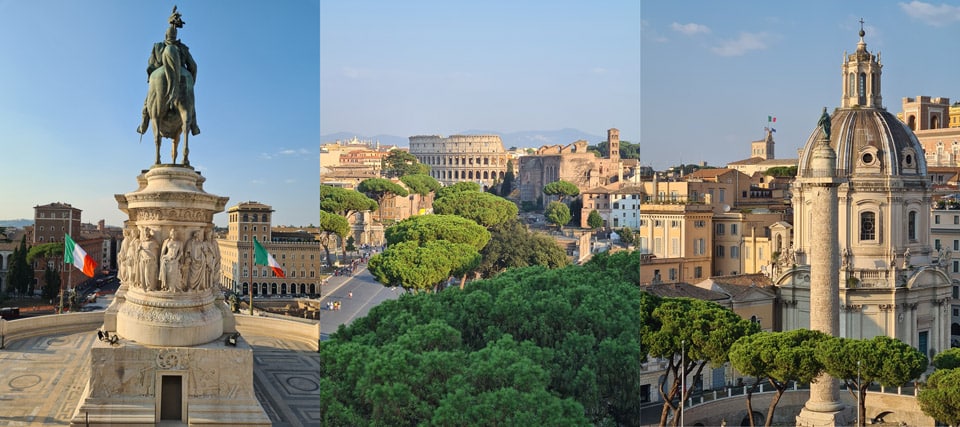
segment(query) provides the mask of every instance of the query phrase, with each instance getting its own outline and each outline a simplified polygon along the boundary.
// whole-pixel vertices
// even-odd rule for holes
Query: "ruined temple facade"
[[[459,182],[475,182],[485,188],[497,181],[502,181],[506,174],[508,162],[512,157],[504,148],[500,137],[496,135],[452,135],[448,137],[434,135],[432,136],[413,136],[409,137],[410,151],[420,162],[430,167],[432,176],[444,185],[449,185]]]
[[[619,129],[608,129],[607,138],[610,148],[608,156],[604,158],[598,157],[593,153],[587,151],[588,141],[579,140],[565,146],[557,145],[543,146],[533,155],[520,157],[520,201],[536,202],[542,195],[543,186],[560,179],[577,185],[581,192],[594,188],[623,180],[623,166],[619,153]]]

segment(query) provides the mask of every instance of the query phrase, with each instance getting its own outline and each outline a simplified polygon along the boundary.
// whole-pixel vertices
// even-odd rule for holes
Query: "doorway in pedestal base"
[[[172,420],[183,421],[183,377],[179,375],[162,375],[161,380],[160,407],[160,420]]]

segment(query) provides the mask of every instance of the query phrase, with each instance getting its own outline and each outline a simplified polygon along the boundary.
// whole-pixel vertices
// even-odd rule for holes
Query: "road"
[[[404,291],[400,287],[393,290],[377,282],[366,268],[366,264],[361,264],[356,273],[351,275],[330,277],[328,283],[322,286],[320,324],[321,322],[321,340],[325,340],[343,324],[348,324],[357,318],[365,316],[371,308],[389,299],[397,299]],[[338,302],[342,303],[340,310],[329,310],[325,307],[327,302]],[[352,299],[348,296],[352,292]]]

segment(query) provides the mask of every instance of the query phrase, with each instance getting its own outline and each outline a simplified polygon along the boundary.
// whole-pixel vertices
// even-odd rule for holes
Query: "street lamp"
[[[857,425],[861,427],[861,421],[860,416],[861,418],[860,409],[861,405],[860,404],[861,398],[860,393],[861,395],[861,384],[860,386],[861,379],[861,375],[860,370],[861,362],[859,359],[857,362],[857,374],[858,372],[857,381]]]
[[[682,373],[681,386],[680,425],[683,426],[684,424],[685,383],[685,340],[681,340],[681,371]]]

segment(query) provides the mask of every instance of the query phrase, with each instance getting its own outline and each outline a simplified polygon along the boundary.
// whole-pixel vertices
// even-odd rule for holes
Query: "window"
[[[694,227],[697,228],[701,228],[705,227],[705,221],[701,220],[697,220],[699,221],[694,221]],[[640,221],[643,222],[643,220]]]
[[[681,221],[674,220],[672,221],[671,222],[671,227],[674,228],[679,228],[680,222]]]
[[[705,254],[705,240],[702,238],[698,239],[694,239],[694,255],[701,255]]]
[[[663,224],[661,220],[655,220],[654,222],[654,226],[657,227],[662,227]]]
[[[935,239],[934,242],[934,246],[936,250],[940,250],[941,248],[941,240],[939,239]]]
[[[721,223],[717,223],[715,229],[716,227],[716,235],[724,235],[725,233],[725,224]]]
[[[720,245],[717,245],[715,248],[715,257],[724,257],[724,246]]]
[[[940,215],[935,215],[934,220],[934,224],[940,224]]]
[[[680,249],[679,238],[672,238],[671,241],[671,255],[675,256],[679,256],[680,254]]]
[[[952,270],[953,273],[957,273],[960,272],[960,261],[953,261],[952,266],[953,267]],[[957,288],[955,286],[955,293]]]
[[[758,250],[757,256],[758,257],[756,258],[763,259],[764,255],[763,248],[762,246],[760,247],[758,247],[757,252]]]
[[[654,239],[654,253],[657,254],[662,253],[662,238],[659,238],[659,237]]]
[[[909,240],[914,241],[916,240],[917,232],[916,234],[917,228],[917,223],[916,225],[917,217],[917,211],[910,211],[908,214],[908,236]]]
[[[694,278],[702,278],[702,267],[701,267],[697,266],[699,267],[694,267]]]
[[[860,240],[876,240],[876,214],[873,212],[862,212],[860,215]]]
[[[738,228],[737,224],[731,224],[730,229],[730,234],[733,235],[737,235],[738,233]]]
[[[960,215],[954,215],[953,219],[953,223],[956,225],[960,225]]]
[[[952,295],[953,298],[956,299],[960,299],[960,286],[953,286]],[[954,261],[955,265],[956,265],[957,261]]]
[[[735,259],[738,258],[739,258],[739,247],[737,246],[731,246],[730,249],[730,257]]]
[[[719,200],[721,203],[725,202],[725,191],[724,189],[720,189],[719,192]]]
[[[960,240],[955,240],[954,239],[953,244],[954,251],[960,251]]]
[[[648,248],[648,238],[644,237],[640,237],[639,240],[639,248],[638,246],[639,252],[643,254],[648,253],[649,249]]]
[[[677,279],[677,269],[675,268],[670,268],[668,272],[669,280],[672,281],[676,281]]]

